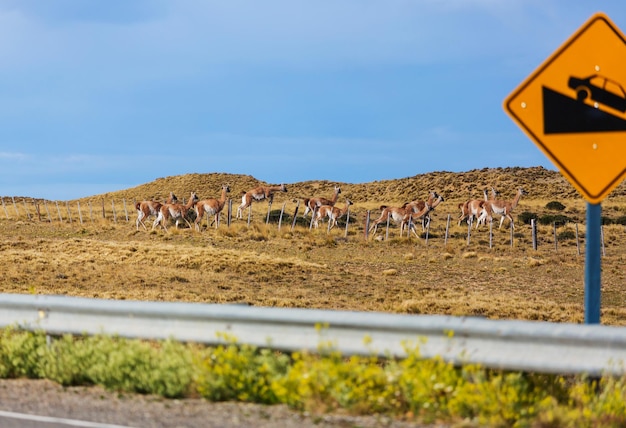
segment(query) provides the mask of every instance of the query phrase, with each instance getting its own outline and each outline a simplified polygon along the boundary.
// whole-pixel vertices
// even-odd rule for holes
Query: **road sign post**
[[[585,266],[585,322],[591,324],[600,323],[600,289],[601,265],[600,250],[601,218],[601,201],[626,178],[626,73],[623,59],[626,55],[626,38],[605,14],[597,13],[585,23],[505,100],[504,109],[520,127],[537,145],[587,201],[586,261]]]
[[[585,319],[586,324],[600,324],[601,292],[601,242],[600,238],[601,224],[601,204],[592,204],[588,203],[587,208],[586,223],[587,221],[585,268],[585,293],[584,297]]]

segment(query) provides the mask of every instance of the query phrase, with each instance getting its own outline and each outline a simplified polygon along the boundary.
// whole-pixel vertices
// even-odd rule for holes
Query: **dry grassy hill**
[[[288,195],[292,199],[323,195],[331,196],[334,184],[342,188],[342,196],[349,197],[357,203],[376,202],[398,203],[418,198],[425,198],[430,190],[435,190],[450,200],[462,200],[470,198],[482,198],[482,188],[494,187],[500,191],[503,198],[512,198],[519,187],[524,187],[530,199],[581,199],[580,195],[560,173],[540,167],[522,168],[487,168],[458,173],[441,171],[421,174],[410,177],[356,184],[335,182],[325,180],[287,183]],[[154,199],[158,200],[165,199],[171,191],[180,197],[186,198],[191,191],[196,191],[200,197],[219,197],[222,184],[230,184],[232,199],[237,198],[241,193],[259,185],[280,184],[263,182],[251,176],[222,173],[193,173],[184,175],[164,177],[136,187],[95,196],[91,198],[124,198],[130,200]],[[622,184],[609,196],[612,198],[626,195],[626,185]]]
[[[457,173],[442,171],[431,172],[403,178],[376,181],[365,183],[347,183],[324,180],[284,183],[289,192],[277,194],[276,200],[279,204],[288,203],[286,210],[292,212],[295,203],[311,197],[331,197],[335,186],[342,187],[338,205],[342,207],[346,197],[355,203],[353,211],[363,213],[367,210],[378,211],[381,205],[398,206],[405,202],[418,199],[426,199],[431,191],[436,191],[445,198],[445,202],[437,212],[441,215],[457,216],[459,203],[472,199],[483,199],[483,189],[495,188],[499,191],[501,199],[512,200],[520,187],[526,191],[516,215],[526,211],[539,215],[545,213],[545,205],[551,201],[561,202],[568,207],[565,212],[571,221],[584,222],[585,212],[585,201],[572,185],[558,172],[540,167],[510,167],[506,168],[486,168]],[[182,201],[187,201],[192,190],[201,198],[220,198],[222,186],[228,184],[231,190],[229,197],[236,208],[242,193],[260,185],[277,185],[282,183],[267,183],[247,174],[209,173],[194,173],[158,178],[153,181],[131,188],[94,195],[79,199],[81,205],[101,202],[105,206],[105,201],[121,201],[125,203],[143,200],[155,200],[164,201],[172,191]],[[622,183],[603,201],[603,217],[623,220],[626,201],[626,183]],[[19,203],[42,202],[30,197],[14,196],[14,200]]]
[[[506,168],[486,168],[458,173],[440,171],[421,174],[410,177],[356,184],[328,181],[328,180],[285,183],[289,193],[277,195],[276,201],[281,204],[285,202],[292,204],[305,198],[321,196],[331,197],[335,186],[340,186],[342,191],[337,205],[342,206],[346,197],[355,203],[354,211],[363,213],[367,210],[378,211],[380,205],[398,206],[405,202],[417,199],[426,199],[431,190],[443,195],[446,201],[437,212],[441,215],[457,216],[459,203],[472,199],[483,199],[483,189],[496,188],[500,193],[502,199],[513,199],[521,186],[526,192],[517,210],[517,215],[527,210],[539,215],[544,214],[546,204],[551,201],[561,202],[568,207],[566,213],[572,221],[585,222],[585,201],[577,191],[559,172],[539,167],[510,167]],[[171,191],[183,200],[187,200],[191,192],[195,191],[200,198],[219,198],[223,184],[228,184],[231,189],[230,198],[237,207],[241,193],[260,185],[276,185],[281,183],[266,183],[248,175],[220,173],[194,173],[160,178],[136,187],[86,198],[83,200],[120,200],[133,201],[150,199],[164,201]],[[614,219],[623,217],[626,200],[626,184],[622,183],[603,203],[603,216]],[[287,211],[293,210],[293,206],[288,206]]]
[[[277,194],[274,212],[287,202],[283,226],[294,216],[294,200],[314,196],[330,196],[335,185],[341,186],[340,206],[346,197],[356,201],[349,229],[310,229],[309,222],[299,217],[295,228],[276,227],[276,222],[266,223],[267,203],[255,204],[250,225],[245,219],[211,228],[204,221],[200,231],[170,227],[167,231],[137,228],[130,201],[148,199],[164,200],[172,191],[185,200],[193,190],[201,197],[219,197],[223,183],[230,185],[234,204],[241,193],[263,183],[251,176],[220,173],[190,174],[161,178],[136,187],[60,204],[39,204],[40,215],[34,215],[38,202],[28,198],[16,204],[9,203],[0,220],[1,245],[0,262],[6,268],[0,283],[0,292],[50,294],[119,299],[216,303],[244,303],[260,306],[293,307],[480,316],[492,318],[545,320],[561,322],[582,322],[584,261],[578,250],[585,245],[585,203],[576,190],[557,172],[536,167],[480,169],[461,173],[433,172],[399,179],[357,184],[322,181],[287,183],[288,193]],[[380,204],[394,204],[425,196],[434,189],[447,199],[434,213],[427,240],[401,237],[393,224],[387,240],[385,230],[365,240],[363,232],[368,211],[378,217]],[[458,217],[457,201],[482,197],[482,190],[493,186],[508,200],[521,186],[527,191],[514,215],[516,224],[514,235],[507,227],[489,232],[487,227],[472,230],[471,240],[467,238],[468,226],[452,221],[448,230],[448,216]],[[603,258],[603,323],[626,325],[626,275],[622,266],[626,247],[625,222],[614,222],[603,229],[606,254]],[[547,216],[564,214],[569,219],[556,230],[556,222],[539,222],[537,250],[532,248],[531,229],[518,217],[525,213]],[[603,204],[602,213],[614,220],[624,217],[626,209],[626,187],[622,183]],[[558,213],[549,211],[547,204],[557,200],[567,207]]]

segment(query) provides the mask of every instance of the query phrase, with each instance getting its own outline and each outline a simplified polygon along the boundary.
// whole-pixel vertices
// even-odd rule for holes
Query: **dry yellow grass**
[[[361,184],[322,182],[287,184],[289,193],[277,195],[272,208],[272,222],[266,226],[267,202],[254,203],[249,228],[246,217],[227,226],[223,218],[218,229],[203,226],[203,230],[136,231],[133,201],[150,198],[163,199],[172,191],[182,198],[195,189],[203,197],[217,197],[223,183],[231,185],[234,211],[242,192],[260,183],[251,177],[222,174],[198,174],[160,179],[137,188],[61,203],[15,199],[19,215],[5,196],[5,212],[0,212],[0,230],[4,238],[0,246],[0,261],[5,268],[0,283],[0,292],[54,294],[104,298],[217,303],[244,303],[252,305],[475,316],[582,323],[584,315],[584,225],[579,225],[581,256],[573,238],[563,239],[555,249],[553,227],[539,226],[539,250],[532,250],[530,227],[516,220],[523,210],[545,215],[547,202],[558,200],[567,207],[562,213],[578,222],[584,221],[585,203],[557,173],[537,168],[520,168],[474,171],[462,174],[436,173],[398,180]],[[425,197],[431,188],[445,195],[447,200],[435,210],[428,242],[398,236],[398,227],[391,227],[386,241],[384,227],[366,242],[363,231],[367,210],[378,216],[377,206]],[[512,247],[510,230],[494,228],[491,249],[487,227],[473,231],[468,245],[466,224],[457,225],[457,204],[468,196],[479,197],[483,187],[493,186],[511,197],[520,185],[528,192],[514,213],[517,225]],[[602,260],[602,323],[626,325],[626,273],[623,268],[626,251],[626,229],[618,224],[604,227],[606,256]],[[291,218],[300,197],[329,196],[335,183],[343,187],[339,205],[345,197],[358,201],[351,213],[352,220],[346,237],[343,226],[328,233],[325,228],[309,230],[309,220],[299,220],[292,231]],[[614,218],[622,216],[626,207],[621,185],[603,205],[604,214]],[[277,219],[284,206],[283,220],[278,231]],[[571,224],[558,230],[574,230]]]

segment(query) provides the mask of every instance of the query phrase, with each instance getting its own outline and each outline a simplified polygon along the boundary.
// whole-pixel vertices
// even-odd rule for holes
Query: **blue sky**
[[[537,0],[226,0],[54,0],[0,0],[0,195],[66,200],[129,188],[163,177],[183,174],[221,172],[250,175],[272,184],[324,180],[354,183],[400,178],[436,171],[461,172],[484,167],[535,166],[555,167],[502,110],[504,99],[595,12],[605,12],[622,31],[626,31],[626,1]]]

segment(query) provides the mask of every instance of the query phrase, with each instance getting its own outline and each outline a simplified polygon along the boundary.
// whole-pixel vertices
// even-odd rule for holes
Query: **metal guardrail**
[[[626,328],[620,327],[523,321],[504,321],[467,317],[440,316],[257,307],[233,305],[104,300],[61,296],[0,294],[0,328],[13,325],[29,330],[42,330],[50,334],[106,334],[132,338],[155,339],[173,338],[177,340],[209,344],[225,343],[224,334],[234,337],[240,343],[286,351],[317,350],[320,345],[330,345],[345,355],[372,355],[400,357],[406,356],[404,344],[418,345],[422,356],[426,358],[441,357],[456,364],[475,363],[489,368],[561,374],[586,373],[593,376],[626,373]]]

